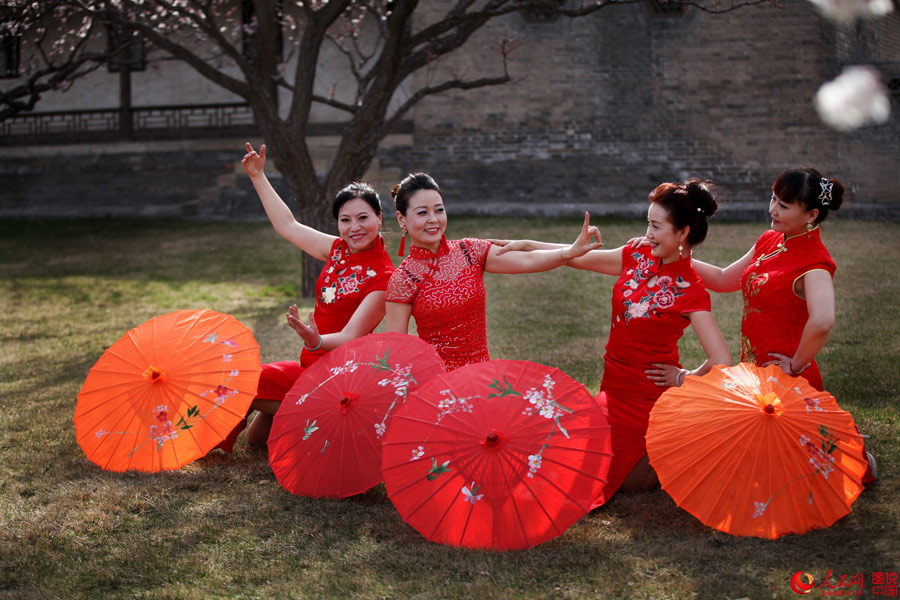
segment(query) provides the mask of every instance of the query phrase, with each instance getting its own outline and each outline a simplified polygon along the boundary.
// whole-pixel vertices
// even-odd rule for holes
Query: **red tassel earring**
[[[398,257],[403,257],[405,253],[405,248],[406,232],[405,227],[402,231],[402,235],[398,253]]]

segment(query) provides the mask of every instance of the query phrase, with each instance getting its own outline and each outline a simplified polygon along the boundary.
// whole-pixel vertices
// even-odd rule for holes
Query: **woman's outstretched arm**
[[[308,254],[319,260],[326,261],[336,237],[319,231],[297,221],[292,212],[277,193],[266,176],[264,170],[266,158],[266,146],[262,145],[258,154],[253,148],[249,141],[246,145],[247,152],[242,161],[242,166],[249,176],[251,180],[269,219],[277,233]]]

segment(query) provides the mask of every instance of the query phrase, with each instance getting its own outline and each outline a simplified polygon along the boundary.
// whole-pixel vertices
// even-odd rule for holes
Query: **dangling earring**
[[[681,244],[679,244],[678,249],[679,253],[679,257],[680,259],[683,258],[683,245]]]
[[[405,244],[406,236],[407,232],[405,227],[402,227],[402,235],[398,253],[398,257],[403,257],[405,253]]]
[[[807,235],[814,229],[814,225],[810,222],[809,221],[806,225]]]

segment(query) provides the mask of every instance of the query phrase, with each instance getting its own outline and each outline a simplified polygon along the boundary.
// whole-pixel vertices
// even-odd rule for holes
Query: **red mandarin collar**
[[[410,257],[421,259],[430,259],[441,256],[448,253],[450,250],[449,245],[444,235],[443,234],[436,254],[428,249],[419,247],[413,244],[410,247]]]
[[[385,244],[380,234],[371,248],[354,253],[350,251],[348,244],[342,239],[340,239],[340,257],[333,263],[339,268],[344,268],[365,261],[374,254],[380,254],[385,253]]]
[[[655,273],[658,274],[673,271],[690,271],[692,267],[692,253],[687,256],[680,258],[670,263],[662,263],[661,259],[656,258],[651,256],[656,262],[657,267]]]

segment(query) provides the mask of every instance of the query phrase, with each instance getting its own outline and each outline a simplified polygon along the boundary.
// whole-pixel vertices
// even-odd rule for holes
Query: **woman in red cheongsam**
[[[326,263],[317,280],[316,305],[307,325],[302,322],[296,304],[289,309],[287,320],[305,342],[298,361],[282,361],[263,365],[256,397],[250,409],[259,411],[250,426],[248,437],[251,444],[265,444],[272,424],[272,417],[302,371],[330,350],[345,342],[372,332],[384,316],[384,300],[386,287],[394,268],[381,237],[382,211],[375,191],[369,185],[357,183],[348,185],[338,193],[332,207],[334,216],[338,223],[339,237],[327,234],[297,222],[291,211],[274,190],[264,172],[266,158],[264,144],[257,154],[249,143],[242,165],[249,175],[272,224],[280,235],[308,254]],[[241,429],[242,423],[220,447],[229,451]]]
[[[804,377],[815,389],[824,390],[822,377],[815,358],[827,342],[835,322],[834,279],[835,263],[821,240],[819,226],[827,217],[830,211],[840,209],[845,189],[839,180],[823,177],[816,169],[800,168],[785,171],[774,181],[769,207],[771,226],[745,255],[727,267],[722,268],[697,261],[695,267],[704,284],[714,292],[742,291],[744,299],[741,360],[763,366],[774,364],[790,375]],[[874,481],[871,467],[863,483]],[[875,459],[868,455],[870,463]]]
[[[693,179],[680,184],[666,182],[654,189],[649,198],[648,227],[642,244],[627,245],[614,250],[596,250],[568,262],[569,266],[616,276],[612,297],[611,329],[604,358],[604,369],[599,400],[606,405],[610,425],[613,456],[605,487],[595,506],[605,503],[617,490],[640,491],[652,488],[659,481],[648,461],[645,438],[650,412],[656,400],[668,387],[681,385],[687,375],[703,375],[714,365],[731,365],[730,353],[710,311],[710,298],[692,266],[691,251],[706,238],[709,218],[716,212],[717,204],[706,183]],[[677,343],[688,325],[692,327],[708,358],[702,365],[690,371],[681,367]],[[554,247],[548,243],[525,240],[508,243],[503,248],[531,249]]]
[[[470,363],[486,361],[490,358],[487,345],[484,271],[496,273],[528,273],[550,270],[601,245],[597,228],[590,226],[587,214],[580,236],[571,246],[537,252],[510,252],[498,255],[499,247],[486,240],[470,238],[449,241],[444,237],[447,221],[441,192],[435,181],[425,173],[411,174],[392,190],[401,229],[411,242],[410,254],[396,270],[390,280],[386,297],[387,330],[407,333],[410,317],[415,318],[418,336],[433,345],[450,371]],[[592,235],[598,238],[596,242],[589,242]]]

